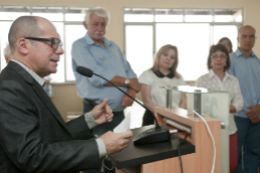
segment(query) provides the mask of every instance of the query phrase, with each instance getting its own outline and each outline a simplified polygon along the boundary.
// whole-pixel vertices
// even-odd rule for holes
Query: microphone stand
[[[155,116],[154,115],[154,119],[156,123],[156,124],[155,128],[152,128],[145,131],[137,135],[135,139],[133,139],[134,144],[136,145],[154,143],[159,142],[166,141],[170,140],[170,135],[168,127],[165,125],[159,126],[159,124]],[[111,84],[129,97],[135,101],[145,109],[151,112],[151,111],[138,101],[134,98],[121,89],[117,86],[102,76],[97,74],[93,72],[93,74],[103,79],[109,83]]]
[[[152,113],[153,114],[152,112],[137,100],[124,91],[113,83],[108,80],[102,76],[99,75],[93,72],[93,74],[105,80],[106,81],[111,84],[122,92],[133,100],[135,101],[141,106],[145,109]],[[154,117],[154,119],[156,123],[156,128],[158,128],[156,129],[161,128],[158,123],[157,119]]]

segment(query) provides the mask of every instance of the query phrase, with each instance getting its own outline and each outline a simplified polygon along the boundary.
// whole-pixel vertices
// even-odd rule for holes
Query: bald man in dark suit
[[[128,146],[133,132],[127,132],[119,134],[108,132],[97,139],[93,138],[91,129],[100,124],[111,122],[113,116],[112,111],[107,104],[107,99],[97,106],[91,111],[72,121],[65,123],[57,110],[43,89],[44,83],[43,77],[56,72],[57,64],[59,57],[63,52],[59,35],[52,23],[42,17],[27,16],[19,18],[13,22],[9,32],[9,41],[12,57],[12,59],[0,75],[0,173],[43,172],[75,172],[98,167],[99,159],[107,155],[112,154],[117,152]]]

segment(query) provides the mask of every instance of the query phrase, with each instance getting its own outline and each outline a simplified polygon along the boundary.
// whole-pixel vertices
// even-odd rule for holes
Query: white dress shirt
[[[138,80],[142,84],[150,85],[151,87],[151,98],[152,100],[157,106],[166,107],[166,89],[159,88],[159,86],[172,86],[185,85],[185,83],[181,75],[179,73],[180,78],[172,77],[174,78],[169,78],[166,76],[161,78],[155,75],[155,74],[151,69],[144,71],[140,76]],[[180,107],[179,106],[181,99],[181,92],[176,91],[172,91],[172,106],[176,107]]]
[[[221,81],[219,77],[214,73],[212,69],[208,73],[200,77],[196,82],[196,86],[201,87],[208,88],[206,89],[221,91],[225,91],[229,92],[229,95],[230,105],[232,105],[236,108],[236,112],[238,112],[243,109],[244,100],[243,102],[243,97],[241,93],[239,82],[237,78],[228,74],[226,71],[225,76],[223,79],[223,81]],[[230,119],[229,134],[231,135],[235,133],[236,133],[237,129],[236,124],[234,120],[234,114],[232,113],[230,113]]]

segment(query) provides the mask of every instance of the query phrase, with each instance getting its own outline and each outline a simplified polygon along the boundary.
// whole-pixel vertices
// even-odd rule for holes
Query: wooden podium
[[[210,173],[213,161],[213,144],[207,130],[205,125],[202,120],[198,118],[194,118],[193,113],[183,109],[174,107],[169,109],[162,107],[157,107],[155,110],[155,114],[160,125],[166,124],[163,119],[167,118],[178,123],[191,128],[192,130],[191,136],[186,139],[195,145],[195,153],[182,156],[183,170],[184,173]],[[177,173],[181,172],[179,158],[175,157],[170,159],[160,161],[146,164],[142,165],[142,173]],[[214,173],[221,173],[221,121],[208,117],[204,117],[208,124],[214,138],[216,147],[216,156],[215,169]],[[176,129],[175,127],[168,125],[169,129]]]
[[[211,171],[213,160],[214,151],[213,148],[213,144],[205,125],[202,120],[198,118],[194,118],[193,113],[183,109],[174,107],[170,109],[163,107],[155,107],[155,113],[156,117],[160,125],[165,124],[164,118],[166,118],[190,128],[191,128],[191,135],[186,139],[195,146],[195,153],[185,155],[181,156],[182,160],[183,170],[184,173],[210,173]],[[141,165],[141,173],[180,173],[181,171],[179,159],[177,156],[173,158],[167,159],[146,164]],[[216,151],[216,159],[214,173],[221,173],[221,121],[208,117],[203,116],[208,124],[213,136],[215,141]],[[169,129],[171,130],[176,128],[172,126],[168,125]],[[184,134],[179,133],[179,137],[184,138]],[[116,169],[116,173],[124,173],[121,171]]]

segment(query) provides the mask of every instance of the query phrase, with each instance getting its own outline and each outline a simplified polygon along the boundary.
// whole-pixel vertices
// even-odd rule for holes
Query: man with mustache
[[[124,108],[132,105],[133,100],[126,96],[101,78],[94,76],[91,78],[87,78],[77,73],[75,68],[78,66],[84,66],[92,70],[112,82],[133,97],[135,97],[136,93],[140,91],[141,85],[139,84],[136,76],[129,64],[123,56],[118,46],[113,42],[108,40],[104,37],[109,21],[109,13],[105,8],[99,7],[90,8],[86,13],[85,20],[83,23],[88,33],[82,38],[75,41],[72,46],[72,58],[73,70],[75,75],[78,95],[83,99],[83,113],[91,111],[95,105],[101,103],[104,98],[108,98],[108,104],[113,111],[114,117],[112,122],[101,125],[93,129],[95,135],[100,136],[108,131],[112,131],[124,118]],[[86,172],[91,173],[98,172],[101,170],[92,170]],[[107,162],[106,166],[111,168],[111,163]],[[105,169],[105,172],[115,172],[107,169]]]

